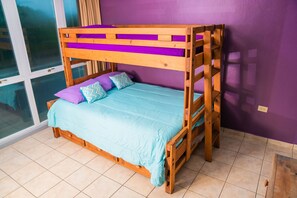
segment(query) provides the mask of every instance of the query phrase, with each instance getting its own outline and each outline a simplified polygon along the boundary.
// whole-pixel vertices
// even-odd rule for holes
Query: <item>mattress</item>
[[[102,44],[98,44],[78,43],[67,43],[67,47],[70,48],[86,49],[99,50],[113,51],[122,52],[141,53],[146,54],[162,55],[173,56],[177,56],[181,57],[185,56],[185,50],[183,49],[174,48],[158,47],[135,46],[124,45]],[[116,39],[149,40],[158,40],[158,35],[153,35],[133,34],[118,34]],[[90,38],[103,39],[107,37],[103,34],[86,34],[82,35],[78,35],[79,38]],[[185,42],[185,36],[179,35],[173,35],[172,37],[172,41],[181,42]],[[203,38],[203,36],[197,34],[196,38],[197,40]],[[201,51],[203,51],[199,48],[197,48],[196,51],[197,53]]]
[[[84,102],[76,105],[60,99],[55,102],[48,113],[48,125],[52,127],[59,127],[60,129],[70,131],[79,137],[108,152],[117,157],[119,157],[133,164],[143,166],[151,172],[151,183],[156,186],[161,186],[165,180],[165,170],[164,166],[165,160],[165,148],[168,141],[170,140],[182,129],[184,92],[182,91],[152,85],[136,83],[121,90],[114,88],[107,92],[108,96],[91,104]],[[195,93],[194,97],[197,98],[202,95]],[[201,120],[198,124],[202,124]]]

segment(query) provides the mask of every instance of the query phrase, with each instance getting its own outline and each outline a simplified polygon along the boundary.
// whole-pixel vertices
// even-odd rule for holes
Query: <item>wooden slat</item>
[[[203,39],[198,39],[200,40],[196,40],[195,44],[195,48],[203,46],[204,42]]]
[[[175,173],[178,173],[182,167],[185,163],[186,162],[186,158],[184,157],[180,158],[176,163],[176,166]]]
[[[202,52],[198,54],[196,54],[194,58],[195,58],[195,64],[194,69],[195,69],[203,65],[204,59],[204,53]]]
[[[217,97],[221,96],[220,95],[220,92],[218,91],[214,91],[216,90],[212,91],[212,101],[215,101]]]
[[[141,27],[139,28],[60,28],[60,32],[64,34],[152,34],[159,35],[157,34],[178,35],[185,35],[185,33],[190,34],[190,32],[185,32],[186,28],[161,28]]]
[[[178,142],[183,138],[184,138],[188,131],[186,127],[185,127],[175,136],[167,143],[166,148],[169,152],[170,148],[171,147],[175,147]]]
[[[196,114],[198,115],[195,115],[192,119],[193,126],[201,117],[202,117],[205,111],[205,107],[203,108],[199,111],[200,112]]]
[[[158,36],[158,40],[161,41],[171,41],[172,39],[172,35],[165,35],[159,34]]]
[[[215,75],[220,73],[220,69],[219,69],[212,67],[212,76],[216,76]]]
[[[186,140],[182,140],[184,141],[176,148],[176,160],[180,159],[180,157],[184,154],[186,150],[186,145],[187,147],[186,142]]]
[[[203,105],[204,101],[204,95],[203,93],[200,97],[193,102],[193,111],[191,113],[193,114],[194,113]]]
[[[173,41],[169,42],[164,41],[142,40],[122,39],[102,39],[82,38],[78,38],[74,39],[70,38],[65,38],[61,41],[66,42],[80,43],[99,44],[110,44],[119,45],[138,46],[157,47],[165,47],[172,48],[185,49],[186,45],[186,43],[184,42]]]
[[[146,66],[155,68],[166,69],[171,70],[184,71],[185,65],[185,57],[179,57],[160,55],[141,54],[135,53],[118,52],[110,51],[96,50],[76,49],[66,48],[64,54],[66,57],[70,57],[77,58],[94,60],[108,62],[120,63],[125,64],[129,64],[139,66]]]
[[[212,138],[213,144],[216,142],[219,137],[219,132],[217,130],[213,130],[212,134]]]
[[[204,71],[201,72],[194,76],[194,82],[196,83],[197,82],[204,77]]]

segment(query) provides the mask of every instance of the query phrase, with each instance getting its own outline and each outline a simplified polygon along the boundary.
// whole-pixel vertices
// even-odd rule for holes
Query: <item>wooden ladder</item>
[[[220,137],[221,115],[221,100],[220,102],[221,94],[221,71],[222,61],[221,57],[224,27],[223,29],[215,28],[215,26],[213,30],[205,31],[204,36],[204,83],[205,115],[204,120],[205,118],[205,160],[212,161],[212,152],[213,146],[220,148]]]

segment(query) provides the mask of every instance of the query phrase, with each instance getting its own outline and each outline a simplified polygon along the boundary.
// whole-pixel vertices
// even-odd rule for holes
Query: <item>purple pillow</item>
[[[79,104],[81,102],[85,101],[85,99],[82,94],[80,90],[80,87],[84,87],[94,83],[97,82],[97,81],[93,79],[90,79],[84,82],[67,88],[62,90],[54,95],[60,98],[75,104]]]
[[[112,76],[117,75],[122,73],[124,72],[117,71],[116,72],[112,72],[105,74],[102,75],[98,77],[94,78],[94,80],[99,81],[100,85],[104,88],[105,91],[107,91],[113,88],[114,86],[114,85],[110,79],[109,76]],[[131,76],[133,75],[127,74],[131,80],[132,79],[135,77]]]
[[[106,38],[106,35],[104,34],[78,34],[78,36],[77,34],[78,38]],[[82,28],[116,28],[115,26],[109,25],[99,25],[98,24],[94,25],[85,26]]]

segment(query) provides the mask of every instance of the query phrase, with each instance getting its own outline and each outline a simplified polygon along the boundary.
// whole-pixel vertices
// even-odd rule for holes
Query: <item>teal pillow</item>
[[[81,87],[80,89],[83,95],[86,99],[88,103],[92,103],[107,96],[107,94],[100,84],[98,83],[100,82],[96,82],[96,83],[89,85],[85,87]]]
[[[117,75],[111,76],[109,76],[109,77],[115,85],[119,90],[129,86],[133,84],[134,84],[134,83],[125,72],[122,73]]]

